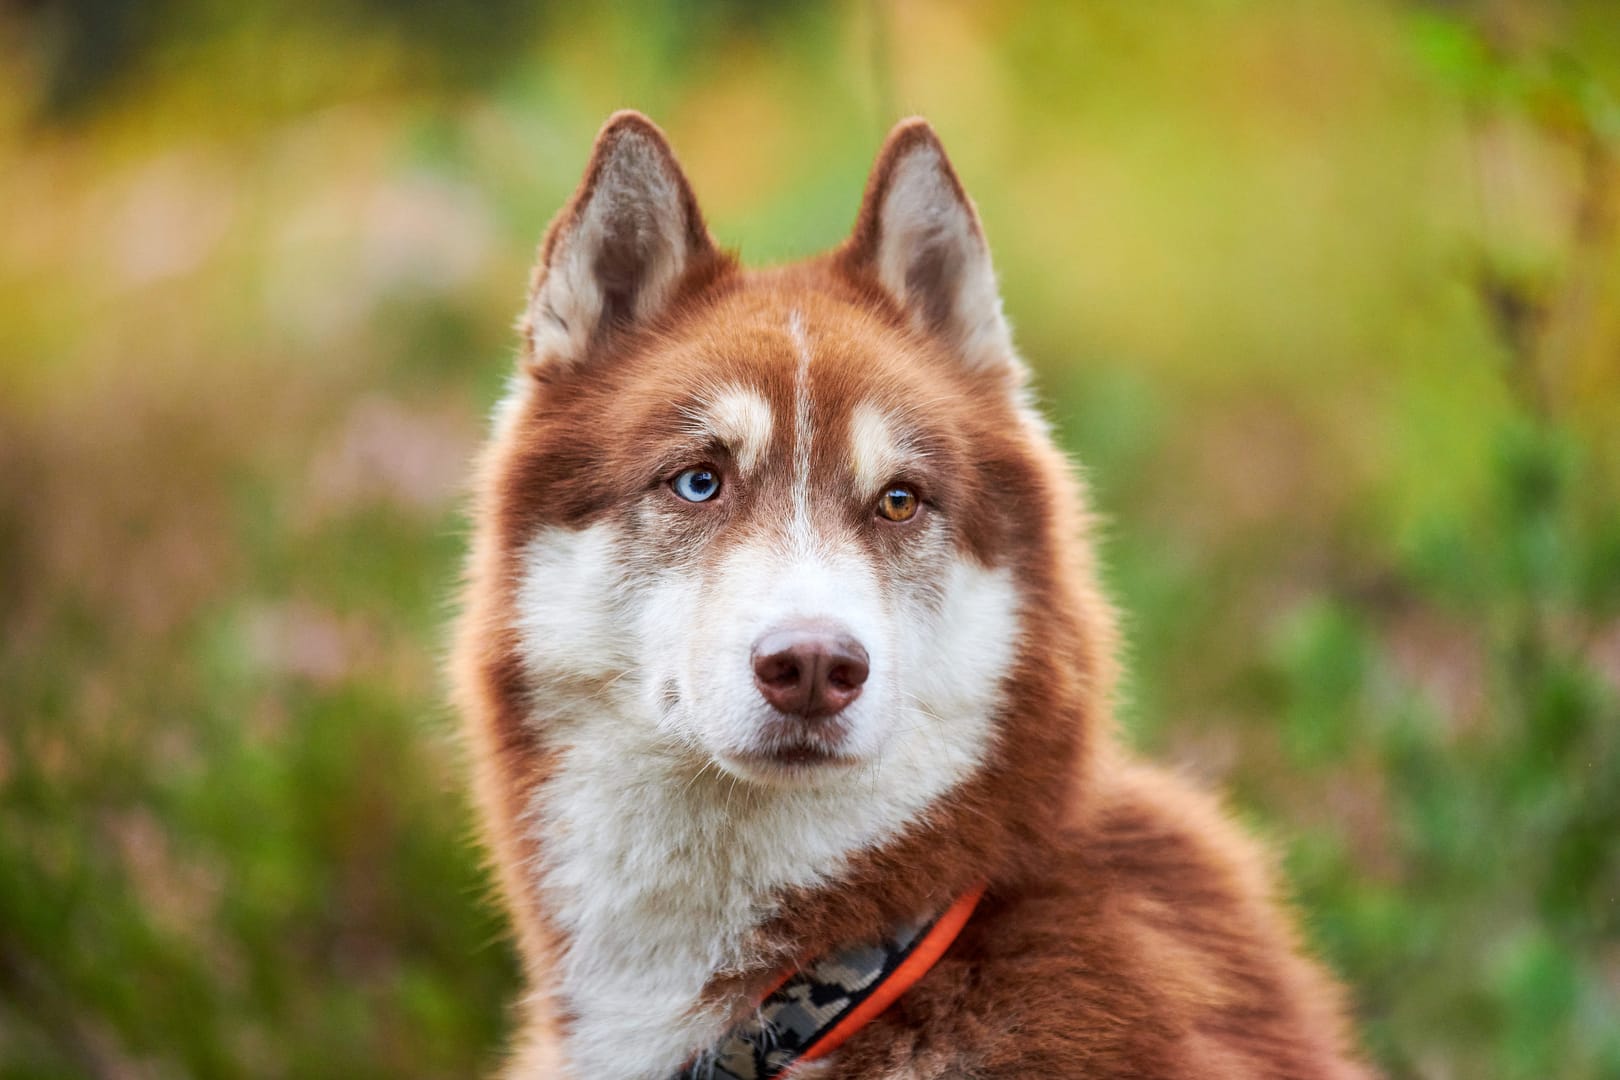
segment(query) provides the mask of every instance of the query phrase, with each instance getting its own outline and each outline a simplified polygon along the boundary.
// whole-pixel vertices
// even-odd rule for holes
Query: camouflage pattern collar
[[[685,1067],[671,1080],[768,1080],[785,1076],[797,1064],[826,1056],[872,1020],[932,968],[957,936],[980,901],[984,888],[982,884],[962,896],[936,917],[918,919],[894,929],[881,943],[849,948],[818,960],[808,968],[788,973],[754,1012],[715,1046]]]

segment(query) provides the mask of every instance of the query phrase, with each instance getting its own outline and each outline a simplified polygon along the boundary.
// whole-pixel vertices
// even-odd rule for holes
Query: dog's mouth
[[[750,780],[779,783],[803,783],[848,770],[860,764],[861,759],[819,740],[802,739],[781,739],[726,753],[720,762],[730,770]]]

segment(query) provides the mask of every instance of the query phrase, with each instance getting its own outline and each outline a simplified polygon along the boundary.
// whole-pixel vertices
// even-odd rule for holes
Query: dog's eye
[[[896,484],[886,491],[878,502],[877,511],[880,516],[891,522],[904,522],[915,516],[919,504],[916,495],[910,488]]]
[[[712,469],[701,467],[684,471],[670,481],[671,488],[677,496],[688,502],[699,503],[710,500],[719,492],[721,485],[719,474]]]

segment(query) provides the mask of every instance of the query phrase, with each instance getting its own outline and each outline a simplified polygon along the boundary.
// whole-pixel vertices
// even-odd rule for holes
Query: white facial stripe
[[[891,416],[870,402],[863,402],[852,414],[850,430],[850,448],[851,460],[859,490],[867,495],[875,493],[892,480],[916,457]]]
[[[811,455],[812,428],[809,377],[811,351],[800,313],[795,309],[790,315],[788,327],[797,355],[795,379],[795,425],[792,527],[792,534],[800,550],[809,550],[813,537],[810,523],[809,500],[809,478]]]
[[[708,432],[726,445],[744,471],[752,470],[767,452],[774,424],[774,417],[769,403],[757,392],[740,386],[731,386],[716,394],[708,405],[701,422]]]

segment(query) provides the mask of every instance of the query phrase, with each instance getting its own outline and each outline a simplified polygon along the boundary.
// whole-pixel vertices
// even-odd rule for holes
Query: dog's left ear
[[[989,250],[976,211],[961,185],[934,130],[923,119],[915,118],[897,124],[887,139],[872,170],[852,235],[838,254],[844,268],[858,276],[871,276],[897,301],[915,327],[943,338],[973,371],[1020,370],[1002,308]]]

